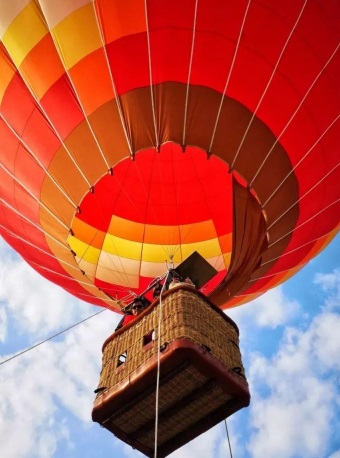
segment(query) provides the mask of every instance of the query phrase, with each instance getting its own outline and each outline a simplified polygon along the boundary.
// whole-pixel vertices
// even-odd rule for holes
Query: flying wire
[[[189,66],[188,71],[188,75],[186,89],[185,108],[184,112],[183,129],[182,144],[184,148],[186,141],[186,135],[187,117],[189,97],[189,92],[192,67],[194,50],[196,31],[197,14],[198,6],[198,0],[196,0],[195,4],[193,24],[192,41],[191,46]]]
[[[49,341],[75,327],[96,316],[106,311],[108,309],[103,309],[78,322],[59,332],[43,340],[24,350],[5,360],[0,362],[0,366],[24,354],[45,343]]]
[[[134,155],[131,138],[129,136],[128,131],[124,117],[123,109],[118,94],[112,71],[110,65],[109,57],[108,56],[105,41],[103,30],[101,26],[100,20],[98,16],[98,12],[95,6],[95,2],[93,1],[94,14],[96,21],[104,55],[111,84],[118,112],[122,127],[130,154],[131,159]]]
[[[287,38],[281,51],[264,90],[254,110],[250,120],[246,129],[236,152],[233,160],[230,166],[233,168],[250,129],[252,125],[254,119],[270,86],[280,64],[282,60],[284,54],[295,31],[302,16],[306,6],[308,0],[305,0],[303,5],[293,26]]]
[[[67,194],[55,177],[52,176],[50,172],[46,168],[39,158],[29,146],[10,124],[1,112],[0,117],[3,121],[7,127],[26,151],[30,155],[31,155],[39,166],[50,179],[51,181],[57,188],[70,204],[71,204],[76,210],[77,206],[70,196],[71,195]],[[22,185],[22,184],[18,178],[14,177],[18,182]],[[8,172],[2,164],[0,164],[4,169]]]
[[[150,92],[151,100],[151,104],[153,119],[154,129],[155,135],[156,147],[159,148],[160,144],[159,136],[159,132],[156,120],[157,116],[156,117],[156,112],[155,99],[153,83],[152,61],[151,52],[151,46],[150,33],[149,24],[148,11],[147,0],[145,0],[144,4],[145,12],[146,28],[147,46],[148,54],[149,76]]]
[[[307,91],[301,99],[301,100],[285,126],[277,137],[274,143],[271,147],[266,156],[259,167],[256,173],[250,182],[248,186],[252,187],[255,180],[269,157],[277,144],[290,125],[297,114],[310,93],[322,74],[325,72],[326,68],[336,54],[340,46],[340,43],[339,43],[320,71],[311,84]],[[325,134],[329,129],[335,123],[339,116],[338,116],[327,128],[306,154],[294,167],[295,169],[309,153],[311,149],[312,149]],[[273,194],[272,194],[263,206],[272,198]],[[283,184],[281,182],[280,186]],[[290,173],[292,173],[293,169]]]
[[[265,262],[261,263],[260,267],[270,263],[282,257],[287,256],[296,251],[307,246],[312,243],[315,243],[328,237],[333,233],[335,235],[333,230],[309,241],[304,244],[302,244],[295,248],[280,255],[280,256],[272,258]],[[290,269],[284,269],[268,275],[264,275],[260,277],[254,277],[250,279],[248,283],[252,283],[266,278],[271,278],[278,274],[283,274],[289,272]],[[304,262],[295,266],[294,269],[300,269],[308,263]],[[246,297],[246,294],[239,294],[234,297]],[[337,202],[340,201],[339,198]]]
[[[162,313],[162,295],[165,289],[166,284],[170,273],[170,271],[168,271],[161,290],[159,298],[158,322],[158,327],[157,346],[158,350],[157,357],[157,368],[156,387],[156,391],[155,414],[155,430],[154,453],[154,458],[157,458],[158,436],[158,431],[159,409],[159,397],[160,375],[160,357],[161,349],[160,345],[161,341],[161,335]]]
[[[221,98],[218,110],[210,143],[208,151],[211,151],[215,137],[216,132],[218,125],[223,104],[226,96],[229,83],[234,66],[239,49],[242,36],[248,12],[250,6],[251,0],[248,0],[248,4],[247,4],[242,22],[239,33],[237,41],[232,60],[231,64],[223,91],[221,95]]]
[[[226,419],[223,421],[225,422],[225,426],[227,435],[228,442],[230,455],[231,458],[233,457],[232,453],[230,440],[229,435],[227,423]]]

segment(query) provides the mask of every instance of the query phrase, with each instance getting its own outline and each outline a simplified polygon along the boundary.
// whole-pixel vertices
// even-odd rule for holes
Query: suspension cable
[[[161,334],[162,312],[162,295],[165,289],[166,284],[169,276],[170,271],[168,271],[161,290],[159,298],[158,326],[157,347],[158,345],[157,362],[157,367],[156,390],[155,414],[155,430],[154,453],[154,458],[157,458],[158,434],[158,426],[159,396],[160,374],[160,355],[161,351],[160,350]]]
[[[0,229],[4,230],[12,237],[30,246],[36,250],[49,257],[53,258],[61,264],[79,272],[79,267],[71,264],[61,258],[57,257],[25,239],[15,234],[7,228],[0,224]],[[31,261],[32,265],[34,265],[38,268],[46,271],[51,273],[56,276],[65,278],[69,281],[76,283],[85,285],[90,288],[98,289],[90,280],[85,273],[84,274],[88,281],[82,281],[72,276],[71,274],[67,275],[61,273],[53,269],[48,268],[36,262]],[[116,304],[120,302],[113,299],[106,293],[102,291],[104,295],[109,297],[105,297],[105,301]],[[90,294],[81,293],[77,292],[78,296],[82,296],[84,298],[93,299],[94,295]],[[116,286],[116,289],[119,290],[125,291],[125,288]],[[73,293],[71,288],[68,288],[67,291]],[[120,301],[125,300],[123,297]],[[109,307],[112,308],[112,305]],[[96,296],[97,298],[100,296]],[[0,202],[1,205],[1,199]]]
[[[129,136],[128,131],[124,117],[123,109],[120,100],[114,79],[113,74],[111,69],[107,51],[105,41],[103,30],[100,24],[100,20],[98,16],[98,12],[95,5],[95,3],[93,0],[93,8],[97,26],[102,46],[102,48],[105,59],[113,93],[117,108],[122,127],[125,137],[130,154],[131,159],[134,154],[132,147],[132,142]]]
[[[38,165],[50,179],[51,181],[57,188],[60,192],[72,206],[73,206],[76,210],[77,206],[68,193],[64,190],[62,186],[57,180],[49,171],[44,165],[43,163],[28,144],[16,131],[10,124],[8,120],[4,116],[1,112],[0,114],[0,119],[2,119],[5,124],[10,131],[27,152],[31,155]],[[8,173],[7,169],[1,164],[0,164],[5,170]],[[21,184],[22,184],[15,176],[14,178]]]
[[[216,118],[211,139],[208,151],[212,152],[213,141],[214,143],[215,136],[219,121],[222,108],[229,84],[238,52],[239,51],[240,43],[242,37],[245,24],[248,12],[250,6],[251,0],[248,0],[248,4],[247,4],[243,18],[238,37],[232,60],[223,91],[221,94],[221,98]]]
[[[262,169],[267,160],[273,151],[275,147],[292,122],[310,93],[322,74],[326,71],[326,68],[336,54],[340,46],[339,43],[329,58],[311,84],[307,91],[304,95],[293,113],[280,133],[277,137],[274,143],[269,150],[266,156],[259,167],[254,176],[249,183],[249,186],[253,187],[252,186],[255,180]],[[325,129],[323,133],[307,152],[303,158],[295,165],[293,169],[290,173],[299,165],[322,138],[330,128],[337,120],[339,116]],[[265,206],[272,197],[271,195],[263,206]],[[284,183],[282,183],[278,186],[280,186]]]
[[[231,445],[229,435],[227,423],[226,419],[224,420],[225,424],[225,425],[227,436],[229,448],[230,456],[232,458],[233,455],[232,454]]]
[[[182,143],[182,147],[186,146],[185,145],[186,139],[187,113],[188,109],[189,93],[190,83],[192,68],[194,50],[196,31],[197,14],[198,6],[198,0],[196,0],[195,4],[193,24],[192,40],[191,47],[190,58],[189,63],[188,74],[186,90],[185,105],[184,113],[183,130]]]
[[[305,0],[303,5],[293,26],[286,40],[273,69],[269,79],[263,92],[252,114],[251,118],[243,135],[240,143],[236,152],[233,160],[231,163],[231,167],[233,168],[249,131],[252,125],[254,119],[270,86],[281,61],[291,39],[296,29],[305,9],[308,0]]]
[[[40,111],[47,122],[51,130],[58,139],[63,147],[69,158],[89,188],[92,186],[90,182],[81,169],[79,165],[66,144],[64,140],[60,134],[57,128],[44,108],[42,103],[39,101],[37,96],[23,75],[21,69],[15,66],[17,72],[20,77],[26,86],[27,89],[31,95],[37,107]],[[10,56],[10,52],[5,48],[9,56]]]
[[[269,260],[265,262],[261,263],[259,267],[261,267],[274,261],[284,256],[290,255],[292,253],[312,243],[318,242],[318,241],[330,236],[333,232],[334,235],[334,229],[320,236],[308,241],[305,243],[300,245],[295,248]],[[268,275],[264,275],[260,277],[251,278],[247,283],[253,283],[262,279],[273,278],[275,275],[287,273],[290,269],[286,269],[278,271],[274,273]],[[294,269],[298,268],[300,270],[310,261],[306,261],[294,267]],[[246,294],[239,294],[234,297],[246,297]]]
[[[40,206],[48,213],[61,225],[69,232],[69,228],[64,221],[55,214],[48,206],[44,204],[44,202],[34,195],[34,193],[30,191],[30,189],[23,183],[4,166],[0,162],[0,167],[17,183],[29,194],[31,198],[37,202],[39,206]]]
[[[331,230],[322,235],[311,240],[306,241],[306,243],[301,244],[294,248],[281,254],[282,255],[277,256],[266,261],[261,263],[260,266],[261,267],[270,263],[278,259],[291,254],[307,246],[313,243],[314,244],[320,240],[332,234],[333,230]],[[259,280],[259,278],[257,279],[253,279],[250,281]],[[305,265],[305,262],[302,264]],[[262,277],[260,278],[264,278],[266,277]]]
[[[48,15],[44,9],[42,4],[39,4],[44,17],[46,26],[52,41],[55,47],[55,50],[59,57],[61,65],[62,65],[66,75],[67,75],[68,81],[72,89],[79,107],[84,117],[84,120],[90,132],[97,147],[101,157],[108,171],[110,166],[107,160],[99,142],[96,134],[94,131],[89,119],[80,95],[79,95],[75,84],[70,74],[70,69],[67,67],[66,58],[63,54],[62,46],[58,41],[47,19]]]
[[[293,208],[304,198],[310,193],[318,186],[335,170],[340,166],[340,161],[338,164],[325,175],[315,184],[307,191],[301,196],[274,221],[268,226],[267,230],[269,230],[279,221]],[[337,199],[337,200],[333,202],[326,207],[321,209],[318,213],[315,214],[310,218],[299,224],[299,226],[295,227],[294,229],[295,231],[297,227],[299,227],[305,224],[314,218],[315,218],[322,212],[326,210],[329,206],[333,205],[339,201],[339,199]],[[279,239],[274,242],[270,245],[269,246],[273,245],[283,238],[290,234],[293,230],[291,230]]]
[[[48,341],[53,339],[58,336],[75,327],[94,317],[99,314],[100,314],[104,312],[109,309],[103,309],[78,322],[59,332],[39,342],[28,348],[5,360],[0,362],[0,366],[30,351]]]
[[[156,120],[157,116],[156,115],[156,110],[154,90],[153,83],[152,60],[151,51],[151,46],[150,33],[149,24],[148,9],[147,0],[145,0],[144,3],[146,27],[147,46],[148,54],[149,79],[150,88],[151,104],[153,119],[154,131],[155,135],[156,147],[159,148],[160,144],[159,131]]]

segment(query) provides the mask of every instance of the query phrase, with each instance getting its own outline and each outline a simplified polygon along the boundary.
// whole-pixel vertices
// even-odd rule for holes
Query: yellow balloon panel
[[[6,31],[2,39],[4,44],[16,66],[19,67],[20,65],[27,55],[48,32],[48,30],[39,13],[36,3],[30,2],[16,17]]]
[[[52,31],[54,38],[56,41],[66,68],[68,69],[72,67],[79,61],[86,56],[102,46],[102,44],[98,27],[96,20],[92,3],[90,3],[82,8],[78,9],[58,24]],[[74,46],[76,42],[78,46]]]

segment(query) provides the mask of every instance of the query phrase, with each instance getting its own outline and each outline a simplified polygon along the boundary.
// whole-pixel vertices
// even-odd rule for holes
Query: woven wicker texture
[[[190,366],[176,376],[174,384],[174,378],[168,381],[160,384],[159,395],[159,413],[163,412],[169,408],[170,406],[179,401],[198,387],[202,386],[205,381],[205,377]],[[140,402],[134,402],[134,411],[131,409],[120,414],[118,418],[115,419],[115,424],[123,428],[126,433],[131,433],[138,429],[140,425],[145,423],[154,418],[155,414],[155,410],[150,410],[149,406],[155,406],[156,400],[156,394],[154,389],[150,394],[143,397]],[[135,414],[136,410],[140,413],[137,419]]]
[[[211,385],[201,392],[198,398],[193,400],[188,404],[181,408],[180,401],[195,390],[203,387],[207,380],[204,376],[191,367],[161,386],[159,394],[159,414],[158,443],[160,446],[198,421],[203,418],[230,399],[230,396],[219,387],[215,385]],[[155,391],[151,395],[134,404],[133,409],[129,409],[120,416],[118,411],[103,425],[109,429],[111,425],[117,426],[122,429],[126,433],[130,434],[145,446],[152,448],[154,444],[155,398]],[[161,417],[163,412],[168,413],[171,408],[176,408],[175,415],[167,415],[165,419]]]
[[[202,295],[196,291],[178,286],[167,293],[161,305],[156,303],[151,306],[147,312],[125,328],[114,334],[103,345],[103,365],[99,386],[107,388],[97,395],[98,409],[104,409],[99,421],[106,428],[148,456],[153,456],[155,434],[156,396],[156,374],[144,381],[146,375],[157,359],[159,308],[163,307],[160,333],[160,345],[169,344],[169,353],[164,353],[165,357],[171,356],[171,364],[165,367],[161,363],[158,404],[158,445],[161,458],[183,444],[183,437],[187,437],[188,431],[192,438],[227,416],[248,404],[245,400],[234,406],[238,395],[247,397],[249,393],[240,354],[238,332],[236,325],[218,310]],[[173,352],[173,347],[180,349],[187,344],[195,351],[195,355],[206,355],[199,363],[187,355],[181,359],[180,354]],[[132,379],[135,384],[134,396],[123,396]],[[223,374],[223,384],[211,367],[219,367]],[[145,344],[145,336],[154,331],[155,341]],[[231,390],[232,380],[236,380],[236,392]],[[126,361],[119,364],[119,357],[126,354]],[[207,367],[202,371],[202,360]],[[202,344],[207,350],[202,350]],[[115,399],[112,405],[110,399]]]
[[[173,416],[159,423],[158,432],[158,444],[161,446],[168,441],[173,438],[186,429],[208,415],[216,409],[227,402],[231,398],[228,394],[222,391],[221,387],[215,386],[212,389],[206,392],[198,399],[194,401],[179,411]],[[154,429],[150,429],[146,434],[139,438],[141,443],[151,448],[153,447],[154,439]]]
[[[173,293],[168,295],[162,303],[161,344],[168,343],[180,338],[186,338],[200,345],[204,345],[211,350],[211,354],[221,361],[229,370],[239,366],[242,375],[244,371],[241,358],[237,328],[227,321],[209,305],[208,301],[193,292],[182,289],[176,289]],[[150,310],[150,312],[132,326],[112,338],[105,346],[103,352],[103,366],[98,387],[105,387],[109,389],[127,377],[139,368],[157,353],[158,321],[159,305]],[[156,342],[145,351],[143,347],[144,336],[154,330]],[[118,366],[119,356],[126,353],[126,363]],[[247,383],[245,377],[234,374],[242,380]]]

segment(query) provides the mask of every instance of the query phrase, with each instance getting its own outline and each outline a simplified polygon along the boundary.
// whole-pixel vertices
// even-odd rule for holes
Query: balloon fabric
[[[154,278],[165,273],[167,261],[178,265],[196,250],[219,273],[201,289],[218,307],[227,308],[248,302],[291,277],[330,242],[339,229],[340,191],[339,145],[340,141],[340,3],[335,1],[221,0],[142,0],[70,0],[64,3],[47,0],[0,0],[0,234],[40,274],[83,300],[119,311],[131,298],[143,292]]]

